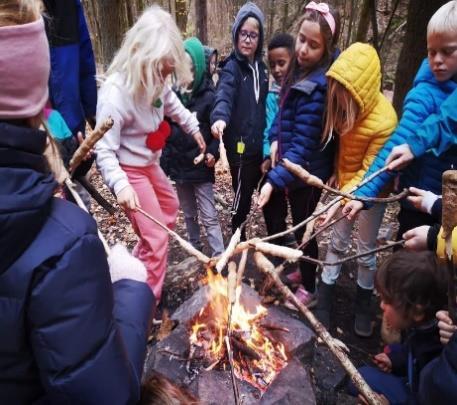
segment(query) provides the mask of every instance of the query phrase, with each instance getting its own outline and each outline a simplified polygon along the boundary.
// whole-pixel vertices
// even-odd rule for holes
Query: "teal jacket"
[[[428,118],[415,134],[411,136],[408,142],[412,152],[416,158],[425,154],[427,150],[431,149],[434,154],[438,156],[457,143],[457,90],[455,90],[442,104],[436,114],[432,114]]]
[[[273,82],[269,91],[267,95],[266,102],[266,125],[263,138],[263,158],[265,159],[270,157],[270,148],[269,133],[272,126],[274,120],[279,110],[279,101],[280,85],[275,82]]]

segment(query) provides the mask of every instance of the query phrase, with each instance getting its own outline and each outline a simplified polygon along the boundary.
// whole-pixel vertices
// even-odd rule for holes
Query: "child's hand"
[[[428,249],[427,241],[427,237],[430,227],[425,225],[423,226],[417,227],[406,232],[401,237],[406,241],[404,246],[408,249],[414,251],[423,251]]]
[[[198,132],[193,135],[194,140],[195,140],[198,145],[200,149],[200,153],[204,153],[206,149],[206,144],[204,140],[203,136],[199,130]]]
[[[271,167],[274,168],[275,168],[278,158],[278,141],[273,141],[270,146],[270,151]]]
[[[211,153],[207,153],[205,158],[205,162],[206,166],[210,168],[214,167],[215,163],[215,158]]]
[[[258,205],[259,209],[264,207],[268,202],[270,198],[273,191],[273,186],[268,182],[266,182],[262,187],[260,191],[260,193],[258,201]]]
[[[452,336],[457,330],[457,326],[453,325],[452,320],[450,319],[448,311],[437,311],[436,316],[439,322],[438,323],[439,332],[440,336],[440,340],[442,344],[447,344]]]
[[[141,205],[140,205],[138,196],[133,187],[129,185],[121,190],[117,196],[117,201],[120,206],[125,210],[131,210],[135,211],[137,208],[141,208]]]
[[[326,183],[329,187],[336,188],[338,188],[339,187],[337,178],[336,174],[333,174],[328,180]]]
[[[322,214],[317,218],[316,222],[316,226],[321,228],[322,227],[326,226],[332,219],[340,208],[340,204],[337,203],[332,206],[328,211]]]
[[[264,160],[261,165],[260,168],[262,174],[265,174],[270,170],[271,166],[271,160],[272,159],[268,158]]]
[[[389,373],[392,371],[392,363],[387,354],[383,353],[380,353],[375,356],[374,356],[373,360],[374,362],[380,370]]]
[[[363,204],[361,201],[355,200],[351,200],[344,206],[342,210],[342,214],[346,215],[349,221],[356,217],[359,212],[363,209]]]
[[[407,197],[407,200],[410,201],[415,208],[423,212],[430,214],[433,206],[435,202],[439,197],[439,196],[429,191],[424,190],[413,187],[410,187],[409,190],[411,195]]]
[[[414,158],[414,157],[408,144],[403,144],[394,147],[386,160],[386,165],[388,165],[388,169],[392,171],[395,170],[399,170],[403,168],[409,164]]]
[[[226,125],[225,121],[221,120],[218,120],[212,125],[211,130],[213,137],[220,139],[223,135],[223,133],[226,127]]]

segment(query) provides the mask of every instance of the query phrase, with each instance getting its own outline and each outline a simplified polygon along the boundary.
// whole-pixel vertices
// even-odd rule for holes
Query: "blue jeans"
[[[376,242],[378,233],[383,217],[385,209],[385,204],[377,204],[368,210],[362,210],[358,217],[358,232],[356,236],[357,250],[357,254],[376,248]],[[328,248],[325,260],[327,262],[334,262],[340,259],[348,248],[351,241],[351,236],[355,219],[350,221],[346,218],[336,223],[332,228],[331,239]],[[357,282],[360,287],[366,289],[373,289],[374,285],[374,278],[376,267],[376,254],[371,254],[357,259],[358,267],[358,277]],[[322,274],[322,281],[329,285],[334,284],[339,276],[341,269],[341,264],[330,266],[324,266]],[[342,214],[340,209],[335,216],[336,217]]]
[[[224,246],[222,234],[214,199],[213,183],[207,182],[205,183],[196,183],[176,184],[176,188],[180,204],[183,211],[189,240],[192,245],[198,249],[202,247],[200,236],[200,227],[198,222],[199,218],[204,226],[206,231],[208,243],[212,252],[212,256],[216,256],[220,254],[224,251]]]
[[[411,403],[407,399],[412,395],[406,384],[406,379],[382,371],[374,367],[366,366],[359,368],[358,370],[364,379],[373,391],[379,394],[383,394],[389,401],[390,405],[398,405]],[[354,396],[358,396],[358,391],[351,380],[348,385],[348,393]]]

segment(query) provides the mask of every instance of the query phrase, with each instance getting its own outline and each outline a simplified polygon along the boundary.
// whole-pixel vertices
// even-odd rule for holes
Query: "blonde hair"
[[[199,400],[195,397],[187,390],[173,383],[167,378],[159,373],[154,371],[152,375],[143,382],[141,388],[141,397],[139,405],[198,405],[200,404]]]
[[[328,78],[327,104],[325,124],[322,137],[322,143],[325,144],[332,138],[334,130],[341,136],[349,132],[354,126],[357,120],[359,113],[359,107],[353,97],[345,87],[337,81],[332,78]]]
[[[435,34],[443,34],[450,33],[457,34],[457,1],[453,0],[454,1],[450,1],[439,8],[433,15],[429,21],[427,28],[427,36]]]
[[[42,2],[39,0],[2,0],[0,3],[0,27],[5,26],[21,25],[33,22],[40,18],[42,7]]]
[[[127,88],[135,98],[143,94],[151,104],[162,94],[165,81],[161,74],[161,70],[166,62],[174,65],[174,70],[177,86],[184,86],[193,80],[189,65],[182,62],[186,59],[181,35],[171,15],[158,6],[150,6],[141,16],[125,35],[122,45],[106,72],[106,76],[119,72],[124,74]]]

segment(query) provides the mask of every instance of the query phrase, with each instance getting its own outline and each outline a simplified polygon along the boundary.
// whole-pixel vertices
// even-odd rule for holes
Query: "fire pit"
[[[314,334],[302,323],[276,307],[265,308],[261,305],[259,295],[251,288],[244,284],[237,304],[232,308],[231,319],[230,347],[233,355],[233,366],[243,404],[314,404],[315,400],[306,365],[312,357]],[[227,296],[227,282],[225,278],[211,273],[208,277],[208,284],[200,289],[187,301],[178,308],[171,318],[179,323],[168,337],[154,345],[148,357],[145,374],[154,370],[158,371],[174,381],[186,386],[199,397],[203,404],[235,403],[231,380],[227,349],[224,339],[227,334],[229,311],[229,304]]]

